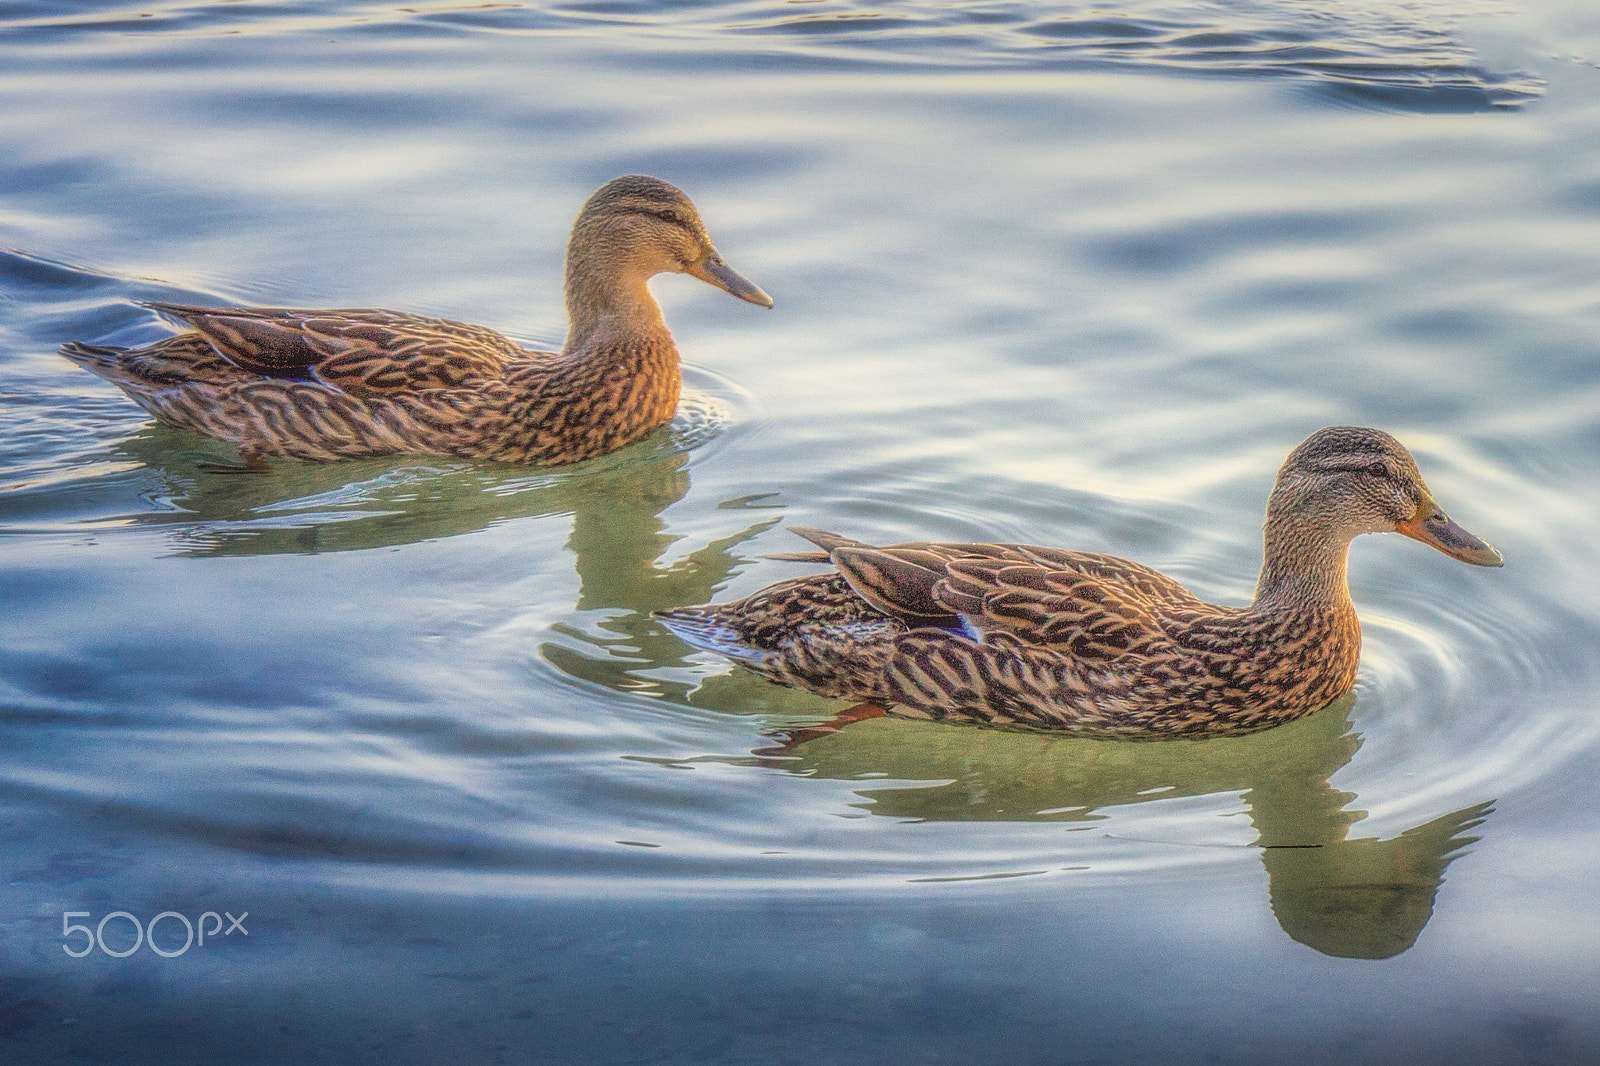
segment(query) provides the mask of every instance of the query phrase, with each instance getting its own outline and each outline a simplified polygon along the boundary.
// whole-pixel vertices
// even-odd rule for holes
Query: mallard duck
[[[212,308],[163,303],[145,305],[194,329],[136,350],[68,342],[61,354],[114,383],[161,422],[234,442],[246,468],[261,469],[266,455],[320,462],[411,451],[517,463],[566,464],[615,450],[666,423],[676,410],[681,380],[678,352],[646,283],[659,272],[685,272],[750,303],[770,307],[773,300],[723,262],[690,199],[665,181],[637,175],[614,179],[591,196],[576,219],[567,250],[565,295],[571,325],[561,353],[530,351],[486,327],[375,309]]]
[[[1348,545],[1361,533],[1398,531],[1471,565],[1500,566],[1502,555],[1452,521],[1438,506],[1406,449],[1386,432],[1335,426],[1321,430],[1294,449],[1280,470],[1266,509],[1263,565],[1253,602],[1247,607],[1214,606],[1153,569],[1112,556],[1017,544],[911,543],[879,548],[816,529],[794,529],[822,551],[779,554],[775,558],[830,564],[831,572],[783,581],[736,602],[656,611],[656,617],[689,644],[725,655],[774,681],[907,716],[1037,727],[1097,736],[1152,737],[1252,732],[1322,708],[1353,686],[1360,653],[1360,628],[1345,578]]]

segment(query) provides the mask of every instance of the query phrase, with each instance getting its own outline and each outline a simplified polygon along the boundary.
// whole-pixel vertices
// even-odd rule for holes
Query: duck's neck
[[[1264,535],[1264,559],[1252,608],[1254,612],[1275,615],[1324,614],[1353,615],[1354,611],[1347,586],[1347,559],[1350,540],[1322,523],[1299,516],[1289,520],[1270,513]]]
[[[659,307],[646,284],[654,271],[645,264],[639,248],[622,233],[594,219],[580,219],[569,241],[565,267],[565,296],[570,326],[562,354],[572,356],[592,351],[615,350],[636,346],[642,349],[675,351]]]
[[[658,306],[644,279],[575,277],[569,266],[566,298],[569,317],[569,330],[562,353],[571,356],[590,351],[624,348],[636,345],[641,348],[672,350],[674,346]]]

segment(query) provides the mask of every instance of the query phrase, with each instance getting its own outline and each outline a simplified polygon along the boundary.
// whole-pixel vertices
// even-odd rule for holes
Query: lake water
[[[7,1062],[1094,1063],[1572,1063],[1600,1061],[1600,581],[1600,11],[1589,0],[980,2],[442,3],[29,0],[0,7],[0,1058]],[[760,556],[802,546],[783,525],[816,525],[868,540],[1012,540],[1112,552],[1159,567],[1219,603],[1249,599],[1272,473],[1312,429],[1338,423],[1381,426],[1408,444],[1444,507],[1508,558],[1498,572],[1465,567],[1400,537],[1363,537],[1350,564],[1366,645],[1354,695],[1304,720],[1248,738],[1137,744],[878,719],[775,755],[769,733],[827,719],[842,705],[766,684],[682,644],[647,617],[652,608],[744,594],[800,570]],[[560,343],[564,235],[588,192],[628,171],[665,177],[695,198],[727,260],[777,300],[764,312],[680,276],[655,282],[693,391],[672,431],[577,469],[542,471],[414,457],[228,476],[206,469],[227,447],[156,425],[117,391],[53,354],[64,339],[143,344],[169,332],[138,300],[390,307],[481,322],[543,347]],[[181,952],[186,920],[209,937]]]

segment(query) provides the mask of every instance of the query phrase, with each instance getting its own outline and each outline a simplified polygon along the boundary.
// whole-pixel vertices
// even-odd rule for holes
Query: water
[[[0,10],[0,553],[6,609],[0,616],[0,1057],[16,1062],[327,1061],[412,1062],[1588,1062],[1600,1051],[1600,817],[1595,810],[1600,420],[1600,20],[1579,0],[1492,3],[708,4],[39,3]],[[1375,424],[1407,442],[1443,505],[1507,555],[1503,571],[1469,569],[1401,538],[1364,537],[1351,556],[1366,645],[1353,698],[1273,732],[1218,741],[1129,744],[876,719],[776,756],[767,733],[827,719],[840,705],[768,685],[684,646],[647,619],[651,608],[745,594],[797,569],[759,556],[801,546],[782,525],[817,525],[869,540],[1002,539],[1114,552],[1157,566],[1221,603],[1249,597],[1271,474],[1296,441],[1332,423]],[[672,431],[579,469],[550,472],[414,457],[230,476],[206,470],[227,448],[153,425],[131,402],[53,354],[62,339],[140,344],[167,332],[139,299],[392,307],[482,322],[541,346],[561,339],[560,248],[585,195],[625,171],[658,174],[694,196],[728,260],[778,300],[769,314],[677,276],[654,284],[687,361],[692,396]],[[180,955],[64,953],[113,911],[249,917]],[[113,953],[135,942],[127,917],[100,930]],[[167,917],[154,942],[175,953],[184,929]]]

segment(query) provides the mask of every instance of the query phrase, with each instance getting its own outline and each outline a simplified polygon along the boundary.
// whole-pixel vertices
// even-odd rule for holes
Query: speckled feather
[[[194,328],[138,350],[69,342],[61,354],[116,384],[154,416],[169,424],[234,442],[248,463],[269,455],[319,462],[407,451],[521,463],[566,464],[609,452],[670,421],[680,396],[681,374],[677,349],[644,282],[659,271],[686,271],[749,301],[770,307],[771,299],[721,262],[690,200],[664,181],[629,175],[595,192],[576,221],[568,251],[567,300],[572,327],[562,353],[530,351],[487,327],[378,309],[213,308],[164,303],[147,305]]]
[[[659,611],[658,617],[688,642],[727,654],[772,680],[821,694],[881,704],[904,716],[1029,726],[1097,735],[1149,738],[1253,731],[1303,715],[1337,698],[1355,683],[1361,630],[1343,575],[1347,544],[1357,533],[1397,528],[1469,562],[1497,566],[1499,556],[1439,512],[1405,449],[1384,433],[1338,427],[1313,436],[1286,461],[1269,507],[1262,583],[1248,608],[1208,605],[1175,581],[1142,565],[1106,555],[1014,544],[911,543],[878,548],[818,530],[795,529],[825,551],[779,555],[782,559],[831,564],[833,572],[778,583],[740,601]],[[1406,527],[1425,518],[1434,524],[1425,537]]]

